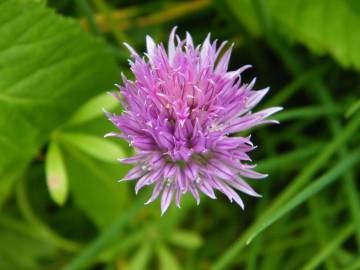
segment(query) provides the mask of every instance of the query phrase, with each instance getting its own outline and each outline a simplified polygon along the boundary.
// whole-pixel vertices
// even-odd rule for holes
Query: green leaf
[[[76,147],[85,153],[97,159],[107,162],[114,163],[118,163],[117,159],[125,157],[126,155],[125,151],[117,144],[107,139],[88,134],[78,133],[73,133],[67,132],[60,135],[62,139],[66,142]]]
[[[123,211],[128,199],[128,186],[120,184],[116,180],[125,175],[129,167],[123,165],[106,163],[96,160],[69,144],[64,145],[66,151],[65,156],[71,191],[75,204],[101,229],[103,229],[113,222],[116,217]]]
[[[184,248],[191,249],[195,249],[199,247],[203,244],[203,239],[196,233],[191,231],[177,230],[173,232],[172,232],[170,236],[169,237],[169,241],[173,244],[177,245]]]
[[[47,152],[45,168],[46,168],[46,176],[48,189],[50,193],[51,198],[59,205],[63,205],[67,199],[68,193],[68,179],[65,165],[63,159],[61,151],[58,146],[56,142],[51,142]]]
[[[116,64],[104,43],[83,32],[76,21],[57,15],[51,10],[32,1],[20,0],[0,0],[0,90],[0,189],[0,205],[5,200],[14,180],[20,175],[27,165],[47,140],[51,131],[66,121],[69,117],[85,100],[110,87],[117,78],[118,72]]]
[[[277,29],[288,38],[293,41],[299,42],[305,45],[310,49],[319,54],[329,54],[345,67],[352,67],[360,70],[360,28],[355,26],[360,25],[360,13],[355,11],[352,3],[356,1],[328,0],[307,1],[299,0],[288,1],[274,0],[268,0],[263,2]],[[255,12],[254,5],[250,8],[249,0],[230,0],[225,1],[241,24],[248,28],[251,33],[258,34],[258,29],[254,20],[260,15]],[[247,14],[253,14],[253,17],[249,19]],[[248,12],[242,12],[243,9]]]
[[[103,109],[110,111],[115,110],[116,106],[120,106],[119,102],[116,98],[112,96],[107,93],[102,93],[89,101],[82,106],[80,108],[71,118],[66,124],[69,126],[77,125],[92,120],[97,117],[104,115]]]
[[[169,250],[165,245],[159,245],[158,249],[157,250],[158,255],[160,264],[160,269],[163,270],[179,270],[181,269],[178,262],[177,262],[176,258]]]

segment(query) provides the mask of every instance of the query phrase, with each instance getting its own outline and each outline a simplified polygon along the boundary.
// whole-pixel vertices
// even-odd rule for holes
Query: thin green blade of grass
[[[309,223],[311,226],[310,230],[312,233],[313,238],[315,238],[317,243],[315,243],[319,249],[324,249],[332,237],[330,236],[328,224],[326,223],[324,218],[322,214],[323,207],[323,202],[321,197],[313,197],[308,200],[308,206],[310,213],[310,221]],[[330,270],[336,270],[335,261],[334,263],[334,258],[329,257],[325,262],[325,269]]]
[[[113,9],[106,1],[100,0],[94,0],[92,1],[94,5],[103,16],[108,23],[110,31],[119,45],[123,43],[123,42],[127,42],[131,43],[130,39],[122,29],[118,27],[116,27],[116,23],[112,15]]]
[[[237,254],[245,245],[248,238],[253,235],[256,228],[271,217],[275,211],[295,195],[311,178],[328,160],[358,129],[360,125],[360,117],[352,119],[352,120],[329,144],[325,146],[323,151],[307,166],[301,171],[299,175],[295,178],[290,186],[286,190],[282,192],[270,207],[266,210],[263,213],[253,225],[249,227],[231,247],[223,253],[215,263],[213,267],[214,270],[224,269],[235,258]]]
[[[94,34],[99,36],[100,32],[97,26],[94,14],[92,10],[90,5],[89,5],[88,1],[84,0],[75,0],[75,3],[78,9],[81,13],[86,19],[88,23],[90,31]]]
[[[344,176],[343,186],[348,198],[348,204],[349,210],[351,217],[356,225],[356,238],[358,249],[360,249],[360,198],[356,190],[357,190],[354,173],[352,171],[348,171]],[[320,81],[315,83],[316,88],[317,86],[318,92],[317,90],[318,98],[321,103],[329,108],[335,105],[336,103],[331,96],[328,88]],[[334,116],[328,116],[328,124],[330,128],[331,132],[334,137],[340,133],[341,129],[340,119]],[[349,150],[345,143],[344,147],[340,148],[338,152],[339,157],[342,159],[346,157]]]
[[[314,106],[305,107],[292,109],[285,110],[287,111],[280,112],[276,115],[276,119],[279,121],[287,121],[297,119],[313,118],[312,119],[322,116],[326,116],[339,114],[341,112],[338,108],[334,107]]]
[[[253,3],[258,16],[259,22],[265,31],[267,40],[270,46],[280,57],[289,70],[294,76],[299,78],[305,68],[302,67],[302,62],[300,58],[288,48],[288,47],[274,32],[272,28],[272,20],[266,2],[263,0],[255,0]],[[350,172],[344,176],[344,186],[347,193],[348,194],[350,210],[353,219],[357,226],[357,241],[359,247],[360,245],[360,199],[358,195],[354,190],[355,184],[355,180],[351,172]],[[309,87],[316,89],[310,93],[317,92],[320,94],[320,101],[328,107],[333,106],[334,102],[332,101],[327,88],[319,76],[315,76],[313,81],[309,81]],[[329,123],[332,133],[336,136],[339,132],[341,128],[338,119],[329,120]],[[350,112],[348,111],[345,115],[350,116],[352,111],[356,111],[359,105],[356,101]],[[340,148],[339,153],[342,159],[347,153],[346,147],[344,148]],[[263,19],[267,17],[267,20]]]
[[[284,89],[279,90],[277,94],[267,102],[264,103],[263,107],[269,107],[281,105],[303,87],[308,84],[308,83],[313,81],[314,78],[320,77],[325,74],[325,72],[329,69],[329,65],[328,64],[324,64],[322,65],[316,66],[300,75],[292,82],[283,88]]]
[[[271,211],[272,211],[289,199],[307,182],[312,178],[315,174],[329,159],[337,150],[341,148],[346,141],[356,132],[360,125],[360,117],[357,117],[350,122],[342,131],[339,135],[334,138],[332,142],[325,146],[323,151],[307,166],[301,171],[299,175],[295,178],[290,186],[278,197],[269,210],[271,216]]]
[[[360,109],[360,99],[356,101],[351,105],[350,105],[349,109],[346,111],[345,116],[348,118],[354,114],[354,113]]]
[[[113,224],[112,224],[101,234],[91,243],[77,256],[67,265],[64,268],[64,270],[76,270],[86,268],[103,250],[113,238],[113,237],[121,234],[124,228],[129,222],[132,219],[136,216],[143,205],[144,200],[144,196],[140,196],[133,202],[131,206],[124,211]]]
[[[351,153],[347,157],[347,158],[338,163],[338,164],[322,176],[309,185],[302,191],[295,196],[285,204],[281,207],[273,214],[271,218],[259,225],[255,227],[249,237],[246,243],[249,243],[258,235],[264,230],[276,221],[296,207],[335,181],[340,176],[354,165],[360,160],[360,148],[357,148]]]
[[[43,222],[34,212],[31,206],[28,196],[27,192],[25,179],[21,179],[18,183],[16,190],[16,200],[20,211],[23,216],[27,222],[33,226],[43,238],[45,240],[53,244],[57,247],[61,249],[65,250],[69,252],[75,252],[79,251],[82,247],[82,245],[69,239],[65,238],[52,229],[49,225]]]
[[[255,270],[259,267],[259,263],[258,256],[259,258],[261,252],[261,248],[265,240],[261,237],[259,237],[252,247],[250,249],[248,258],[246,262],[246,270]],[[264,197],[264,199],[260,201],[260,202],[256,209],[256,213],[260,214],[263,209],[266,208],[266,204],[268,203],[268,196],[270,192],[270,187],[271,186],[267,185],[262,193]]]
[[[273,172],[277,170],[281,169],[285,167],[287,169],[292,168],[300,162],[305,160],[317,153],[324,145],[320,143],[316,143],[316,144],[306,147],[292,151],[287,152],[283,154],[275,156],[276,157],[271,157],[260,162],[256,168],[260,171],[269,171]]]
[[[352,224],[347,225],[347,226],[340,230],[340,232],[334,237],[332,241],[327,244],[326,247],[317,254],[302,268],[301,269],[305,270],[309,270],[318,269],[318,268],[324,261],[327,258],[349,237],[354,233],[354,225]]]
[[[345,268],[343,269],[346,270],[356,270],[360,269],[360,255],[357,259],[348,266]]]

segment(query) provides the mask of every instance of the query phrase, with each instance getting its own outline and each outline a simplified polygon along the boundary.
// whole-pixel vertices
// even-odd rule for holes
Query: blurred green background
[[[127,270],[160,269],[165,270],[278,269],[360,269],[360,210],[359,195],[360,155],[360,1],[356,0],[196,0],[192,1],[98,0],[0,0],[0,269],[86,269]],[[219,194],[218,201],[203,197],[199,207],[191,197],[186,197],[181,210],[173,207],[161,218],[158,202],[148,206],[142,205],[151,190],[143,190],[138,198],[134,194],[133,183],[116,183],[130,168],[117,163],[116,158],[131,155],[132,151],[123,141],[102,138],[104,134],[114,130],[101,110],[120,111],[119,104],[105,92],[114,90],[114,83],[119,83],[121,71],[130,76],[127,62],[128,52],[121,43],[126,41],[140,52],[145,50],[145,35],[150,34],[157,41],[167,43],[169,32],[176,24],[181,38],[189,30],[198,44],[211,32],[214,39],[236,42],[230,68],[251,64],[254,68],[244,74],[244,82],[258,76],[256,90],[271,85],[271,91],[258,109],[274,105],[284,106],[285,110],[274,117],[282,122],[279,126],[262,127],[251,131],[254,143],[260,145],[251,155],[258,164],[258,171],[270,174],[266,180],[251,183],[264,197],[260,199],[244,197],[246,205],[245,212]]]

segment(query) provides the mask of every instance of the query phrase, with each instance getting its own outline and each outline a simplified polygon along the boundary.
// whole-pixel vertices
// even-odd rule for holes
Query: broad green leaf
[[[352,67],[360,70],[360,28],[356,26],[360,25],[360,13],[354,9],[354,5],[355,1],[337,0],[321,0],[313,1],[295,0],[291,1],[273,0],[268,0],[263,2],[277,29],[289,39],[302,43],[315,52],[321,54],[329,54],[345,67]],[[246,0],[229,0],[225,3],[230,7],[229,9],[245,27],[247,27],[251,33],[258,34],[258,29],[254,20],[259,19],[258,15],[254,7],[254,1]],[[248,14],[253,14],[252,18],[248,18]],[[356,3],[356,8],[360,5]],[[241,12],[244,10],[248,12]]]
[[[48,189],[50,193],[51,198],[59,205],[63,205],[67,199],[68,193],[68,179],[65,165],[63,159],[61,151],[58,146],[56,142],[51,142],[48,149],[46,156],[46,162],[45,166],[46,170],[46,176]]]
[[[190,231],[177,230],[173,232],[172,232],[170,236],[169,237],[169,241],[173,244],[177,245],[184,248],[191,249],[195,249],[199,247],[203,244],[203,239],[197,233]]]
[[[51,131],[65,122],[72,113],[85,101],[96,94],[109,88],[117,78],[118,72],[116,64],[104,43],[83,32],[76,21],[57,15],[51,10],[32,1],[22,0],[0,0],[0,127],[0,186],[1,190],[0,205],[4,201],[14,179],[20,175],[26,166],[36,154],[48,138]]]
[[[116,159],[125,157],[126,155],[125,151],[117,144],[107,139],[88,134],[78,133],[70,133],[69,132],[61,134],[61,138],[66,142],[78,148],[82,151],[91,156],[95,158],[106,162],[115,163],[119,163]]]
[[[160,269],[163,270],[179,270],[181,269],[178,262],[177,262],[176,258],[169,250],[165,245],[159,245],[158,249],[157,250],[158,255],[160,264]]]
[[[84,123],[102,115],[104,115],[103,109],[110,111],[115,110],[116,106],[120,106],[120,104],[118,100],[114,97],[107,93],[102,93],[89,101],[79,108],[71,118],[66,124],[70,126],[71,125],[75,125]]]

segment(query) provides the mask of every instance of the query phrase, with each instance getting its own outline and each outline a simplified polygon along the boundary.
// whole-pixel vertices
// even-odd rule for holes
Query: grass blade
[[[353,166],[357,162],[360,160],[360,147],[348,155],[346,159],[343,160],[325,174],[317,179],[311,184],[304,189],[304,190],[294,197],[281,207],[274,213],[273,213],[271,218],[261,224],[257,226],[252,230],[255,231],[251,234],[246,243],[249,244],[255,237],[272,224],[280,218],[305,201],[335,181],[341,175]]]
[[[319,253],[312,258],[302,269],[305,270],[309,270],[318,269],[318,268],[324,260],[334,252],[354,231],[354,227],[352,223],[341,230],[335,238]]]
[[[265,210],[256,223],[255,223],[245,231],[242,235],[215,263],[213,267],[213,270],[225,269],[237,255],[245,245],[247,240],[253,235],[256,228],[271,217],[275,211],[294,196],[311,178],[328,160],[338,149],[342,147],[345,142],[356,132],[360,125],[360,116],[352,120],[329,144],[325,146],[323,151],[306,167],[303,170],[293,181],[291,185],[283,192],[281,194],[267,210]]]
[[[96,255],[100,254],[103,249],[112,241],[115,235],[119,235],[130,220],[134,218],[141,208],[143,206],[144,200],[143,196],[140,196],[134,201],[132,205],[121,214],[117,220],[104,231],[91,243],[76,257],[66,266],[65,265],[64,270],[76,270],[86,268],[96,257]]]

